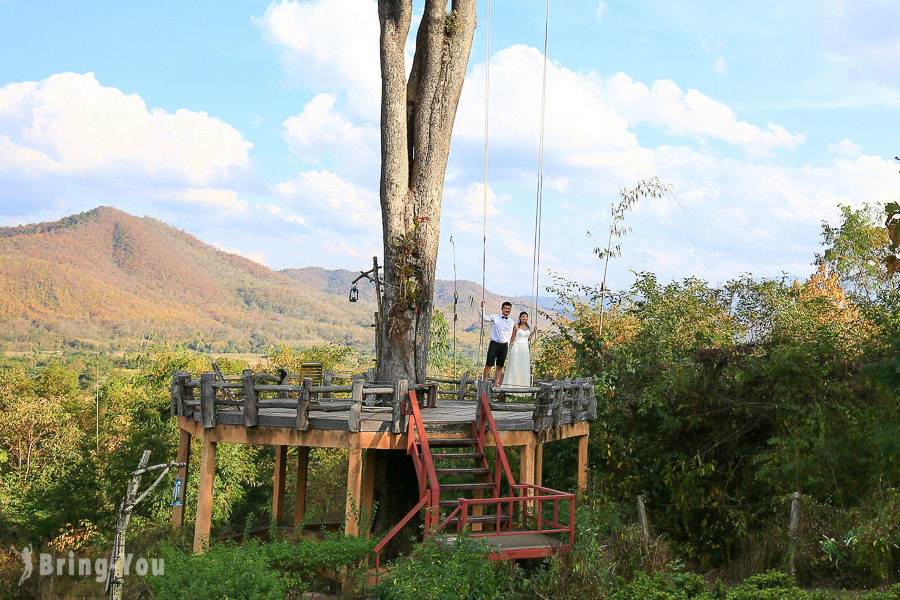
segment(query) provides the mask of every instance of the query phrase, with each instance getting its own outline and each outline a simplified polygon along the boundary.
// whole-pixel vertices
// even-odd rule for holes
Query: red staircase
[[[409,417],[407,432],[407,450],[412,456],[419,480],[420,501],[406,516],[375,548],[376,570],[380,568],[380,553],[389,541],[420,511],[424,509],[425,536],[450,537],[468,530],[473,537],[484,537],[492,549],[490,557],[496,560],[539,557],[568,551],[574,541],[574,495],[530,484],[515,483],[486,395],[481,393],[470,437],[429,437],[426,430],[420,407],[414,391],[410,391],[408,404],[404,411]],[[485,438],[488,431],[492,433],[495,446],[493,469],[489,463],[485,449]],[[560,523],[560,503],[569,504],[564,523]]]

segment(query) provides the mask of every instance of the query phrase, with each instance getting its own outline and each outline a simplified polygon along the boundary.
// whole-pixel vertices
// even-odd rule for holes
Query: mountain
[[[342,310],[330,295],[241,257],[221,251],[156,219],[135,217],[113,208],[102,207],[54,222],[0,229],[0,322],[8,349],[79,347],[99,349],[132,348],[148,337],[191,345],[220,352],[256,350],[280,343],[302,346],[331,342],[351,344],[365,351],[374,346],[369,317]]]
[[[0,349],[13,350],[80,348],[96,350],[133,349],[149,338],[217,352],[262,351],[273,344],[303,347],[331,342],[370,352],[374,349],[373,314],[377,309],[373,284],[365,278],[358,282],[359,302],[347,301],[351,283],[360,273],[311,267],[277,272],[239,256],[223,252],[174,227],[150,217],[136,217],[111,207],[101,207],[54,222],[0,228]],[[460,350],[468,354],[478,347],[481,329],[479,315],[482,287],[472,281],[437,281],[435,303],[452,326],[454,284],[458,299],[456,333]],[[505,297],[485,291],[488,312],[496,312]],[[516,313],[528,303],[511,298]]]

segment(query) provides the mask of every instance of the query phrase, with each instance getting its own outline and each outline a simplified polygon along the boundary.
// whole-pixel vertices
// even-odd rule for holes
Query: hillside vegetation
[[[101,207],[54,222],[0,228],[0,349],[12,351],[71,349],[101,350],[136,349],[148,341],[180,343],[197,350],[219,352],[264,351],[267,347],[285,345],[304,347],[329,343],[351,346],[362,352],[374,351],[373,313],[377,310],[373,285],[366,279],[359,281],[360,301],[348,303],[349,284],[359,273],[310,267],[277,272],[239,256],[221,251],[186,233],[150,217],[138,218],[111,207]],[[471,354],[478,345],[480,327],[477,309],[483,294],[479,285],[459,281],[457,334],[460,353]],[[436,304],[452,323],[454,282],[439,281]],[[488,307],[498,306],[504,298],[487,292]]]

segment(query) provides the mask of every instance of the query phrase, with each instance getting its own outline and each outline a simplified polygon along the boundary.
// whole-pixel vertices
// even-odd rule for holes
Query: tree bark
[[[383,381],[406,379],[411,383],[425,382],[434,291],[435,266],[438,252],[442,192],[454,120],[464,80],[476,22],[476,0],[453,0],[449,15],[446,1],[426,0],[410,74],[406,81],[404,54],[412,13],[412,0],[379,0],[380,56],[382,78],[380,199],[382,212],[384,255],[384,295],[381,324],[382,351],[378,377]],[[411,457],[402,451],[377,451],[383,453],[376,462],[374,497],[378,507],[374,523],[375,532],[386,532],[400,521],[418,500],[418,487]],[[388,549],[388,557],[398,551],[409,552],[409,539],[418,533],[420,522],[414,518]]]
[[[379,0],[379,16],[381,27],[380,53],[382,77],[381,145],[382,157],[380,193],[385,264],[384,317],[381,322],[384,344],[379,376],[382,380],[407,379],[411,382],[423,382],[425,378],[440,224],[442,191],[453,127],[475,29],[475,0],[453,0],[451,14],[446,13],[447,1],[427,0],[417,35],[416,49],[408,83],[405,78],[404,47],[408,35],[412,11],[411,0]]]

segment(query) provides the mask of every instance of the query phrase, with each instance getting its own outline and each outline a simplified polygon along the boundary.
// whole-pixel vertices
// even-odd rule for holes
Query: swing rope
[[[532,304],[535,314],[533,327],[537,327],[539,315],[538,305],[540,288],[540,259],[541,237],[544,154],[545,122],[547,79],[550,0],[546,1],[546,6],[544,51],[541,110],[539,142],[539,157],[538,164],[534,235],[532,285]]]
[[[491,10],[491,1],[486,0],[486,41],[485,84],[484,161],[483,202],[483,254],[482,277],[482,303],[485,303],[486,285],[486,253],[487,219],[488,184],[489,128],[490,54]],[[479,347],[479,356],[484,356],[484,319],[479,315],[481,323],[481,331]]]

